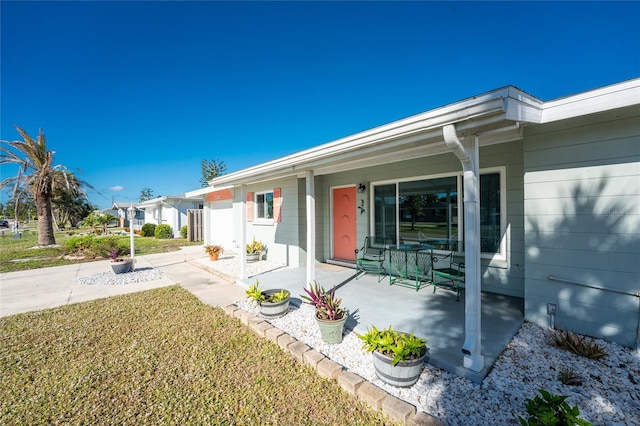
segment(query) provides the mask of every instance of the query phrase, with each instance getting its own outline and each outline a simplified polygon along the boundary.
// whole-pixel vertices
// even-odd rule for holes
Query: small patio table
[[[415,288],[417,292],[422,287],[432,284],[431,270],[432,264],[432,254],[433,246],[426,244],[401,244],[396,247],[389,247],[389,275],[390,285],[395,284]]]

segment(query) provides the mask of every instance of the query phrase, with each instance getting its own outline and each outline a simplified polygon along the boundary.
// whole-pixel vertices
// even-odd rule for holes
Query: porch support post
[[[307,231],[306,238],[307,245],[306,256],[306,284],[308,287],[310,283],[315,280],[315,260],[316,256],[315,245],[316,220],[315,207],[315,181],[314,174],[312,170],[305,171],[306,195],[306,227]]]
[[[247,273],[246,238],[247,215],[246,196],[246,185],[242,183],[241,188],[241,213],[240,217],[241,221],[240,232],[240,276],[240,280],[244,280],[248,278]]]
[[[464,367],[477,372],[484,368],[484,359],[481,353],[481,291],[480,256],[479,162],[478,136],[469,136],[464,146],[458,139],[454,125],[447,125],[442,128],[446,145],[460,160],[463,168],[464,210],[464,240],[465,262],[465,339],[462,349],[464,356]]]

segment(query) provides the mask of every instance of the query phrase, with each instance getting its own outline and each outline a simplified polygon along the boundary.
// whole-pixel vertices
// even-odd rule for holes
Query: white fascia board
[[[519,122],[540,123],[542,119],[543,103],[542,101],[527,94],[513,87],[509,87],[505,101],[506,119]]]
[[[490,122],[495,123],[502,122],[507,119],[521,121],[538,121],[540,101],[513,87],[506,87],[453,104],[403,119],[278,159],[212,179],[210,183],[215,185],[247,183],[287,176],[296,175],[308,168],[321,167],[325,164],[365,154],[378,149],[402,149],[405,143],[411,144],[415,138],[430,139],[431,133],[440,135],[442,126],[455,123],[460,131],[472,132],[474,127],[483,126]],[[511,117],[505,116],[508,111]]]
[[[224,186],[210,186],[191,191],[185,193],[185,198],[196,198],[201,197],[213,192],[226,189],[231,189],[235,186],[231,185]]]
[[[543,110],[542,123],[546,123],[616,109],[640,104],[640,78],[639,78],[570,96],[565,97],[544,103]]]
[[[162,196],[153,199],[147,200],[138,204],[138,207],[142,207],[141,208],[153,206],[162,202],[166,200],[167,198],[166,196]]]

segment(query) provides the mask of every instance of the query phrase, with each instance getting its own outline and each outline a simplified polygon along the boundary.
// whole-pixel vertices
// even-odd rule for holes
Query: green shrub
[[[166,224],[161,224],[155,227],[155,235],[156,239],[167,239],[172,238],[173,234],[173,231],[170,225]]]
[[[579,418],[579,410],[577,406],[571,407],[565,402],[567,396],[561,395],[554,395],[540,388],[539,392],[543,397],[537,396],[532,399],[527,399],[525,405],[526,410],[530,417],[526,420],[520,416],[518,416],[521,426],[563,425],[561,426],[588,426],[592,424],[587,421]]]
[[[117,256],[121,256],[127,253],[128,251],[118,243],[119,238],[115,237],[103,237],[93,239],[89,252],[95,257],[110,257],[114,251],[117,255]]]
[[[187,238],[188,230],[188,229],[187,225],[185,225],[180,228],[180,234],[182,238]]]
[[[84,236],[76,236],[68,239],[64,244],[68,251],[72,252],[75,251],[82,251],[86,250],[90,248],[92,244],[93,236],[91,235],[86,235]]]
[[[146,237],[148,237],[155,236],[156,224],[151,223],[147,223],[142,226],[141,235],[141,236]]]

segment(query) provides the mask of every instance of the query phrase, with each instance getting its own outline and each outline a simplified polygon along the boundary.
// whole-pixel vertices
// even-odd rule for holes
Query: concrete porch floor
[[[342,306],[351,313],[345,327],[359,334],[365,333],[372,324],[381,329],[390,325],[399,330],[413,333],[427,339],[430,355],[430,364],[478,383],[487,375],[497,358],[520,328],[523,322],[524,310],[524,299],[490,293],[482,293],[482,351],[485,367],[477,373],[463,367],[463,356],[461,349],[464,339],[464,328],[465,294],[462,290],[459,303],[454,292],[440,287],[433,293],[433,286],[424,287],[418,292],[414,289],[396,285],[390,286],[388,276],[378,283],[376,275],[367,274],[354,280],[355,271],[349,268],[319,263],[316,268],[316,281],[327,290],[335,286],[337,294],[343,301]],[[306,283],[306,268],[287,268],[254,276],[238,284],[245,285],[254,284],[257,278],[264,289],[285,288],[291,292],[291,304],[299,307],[302,302],[300,296]]]

